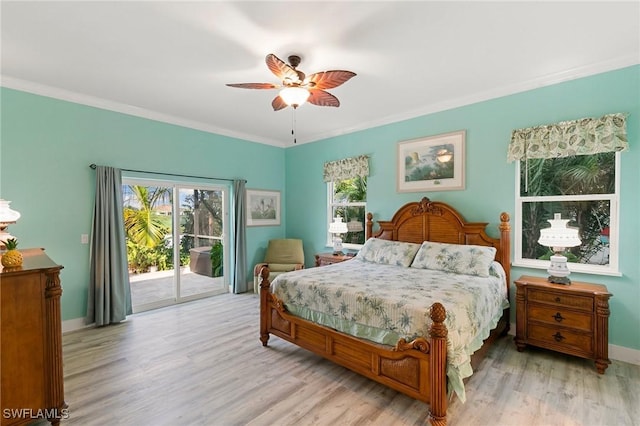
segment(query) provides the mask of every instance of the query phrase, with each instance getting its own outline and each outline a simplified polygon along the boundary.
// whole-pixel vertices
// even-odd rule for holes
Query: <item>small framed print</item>
[[[258,190],[247,189],[247,226],[273,226],[280,225],[280,214],[281,210],[280,201],[280,191]]]

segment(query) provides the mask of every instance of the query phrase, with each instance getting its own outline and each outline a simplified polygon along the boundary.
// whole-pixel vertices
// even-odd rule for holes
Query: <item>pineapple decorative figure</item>
[[[4,253],[0,259],[0,262],[4,267],[9,268],[21,266],[23,261],[23,257],[21,253],[17,249],[18,241],[14,238],[9,238],[5,243],[7,251]]]

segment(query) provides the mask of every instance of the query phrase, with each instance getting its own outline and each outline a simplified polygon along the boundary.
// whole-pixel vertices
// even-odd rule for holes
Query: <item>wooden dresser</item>
[[[570,285],[554,284],[548,282],[545,278],[523,276],[514,282],[517,288],[516,299],[516,334],[515,341],[518,351],[523,351],[527,344],[553,350],[564,353],[594,360],[598,373],[603,374],[610,363],[608,356],[608,319],[610,314],[608,300],[612,296],[604,285],[573,281]]]
[[[47,418],[53,424],[58,424],[60,419],[68,416],[67,405],[64,400],[60,299],[62,292],[59,275],[62,266],[58,265],[49,258],[42,249],[21,250],[24,260],[22,267],[11,269],[0,269],[0,363],[1,386],[0,391],[0,425],[22,425]]]

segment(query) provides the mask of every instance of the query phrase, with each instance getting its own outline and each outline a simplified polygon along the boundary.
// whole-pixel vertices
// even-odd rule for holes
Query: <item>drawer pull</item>
[[[560,297],[556,297],[555,300],[555,302],[559,303],[560,301],[561,303],[561,298]]]
[[[554,340],[557,342],[561,342],[561,341],[566,338],[560,334],[562,333],[559,332],[556,332],[553,336]]]
[[[552,316],[557,322],[562,322],[563,318],[560,312],[557,312],[556,314]]]

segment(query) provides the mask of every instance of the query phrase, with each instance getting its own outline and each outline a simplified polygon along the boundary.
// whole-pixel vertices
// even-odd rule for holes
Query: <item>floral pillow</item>
[[[416,254],[420,248],[420,244],[387,240],[374,238],[370,238],[365,243],[363,247],[355,257],[362,260],[374,263],[393,265],[408,267],[410,266]]]
[[[425,241],[421,246],[410,267],[416,268],[437,270],[462,274],[485,277],[489,277],[489,269],[495,257],[496,249],[493,247],[470,245],[463,245],[440,243]]]

